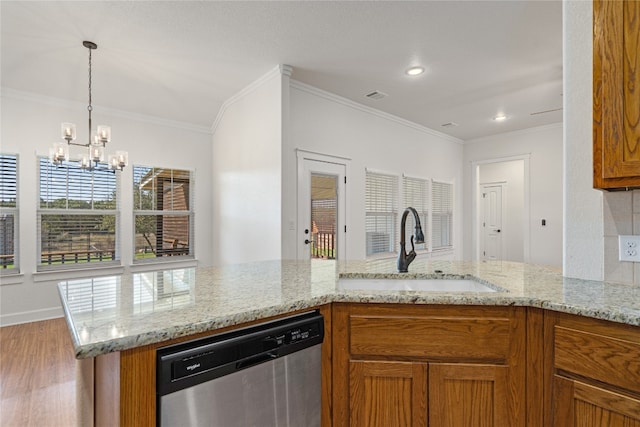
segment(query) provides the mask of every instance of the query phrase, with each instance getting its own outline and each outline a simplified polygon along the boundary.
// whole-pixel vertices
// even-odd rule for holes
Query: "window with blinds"
[[[427,250],[428,237],[427,232],[429,204],[429,180],[403,176],[403,194],[405,207],[413,207],[417,211],[420,218],[422,230],[425,236],[425,243],[415,245],[416,250]],[[409,214],[407,217],[405,232],[405,240],[407,244],[407,250],[410,250],[410,242],[411,236],[415,234],[415,221],[413,215]]]
[[[117,231],[119,219],[118,207],[119,185],[114,172],[107,169],[83,170],[77,161],[67,162],[59,166],[53,164],[46,158],[39,158],[39,193],[38,226],[40,259],[38,270],[78,268],[88,268],[107,263],[117,264],[119,260]]]
[[[193,191],[193,171],[143,166],[133,166],[133,184],[135,235],[135,247],[134,263],[140,263],[151,260],[170,260],[165,257],[193,257],[194,216],[192,195]]]
[[[432,250],[447,249],[453,246],[452,236],[453,220],[453,184],[444,182],[432,181]]]
[[[394,253],[397,245],[398,209],[398,176],[377,173],[366,171],[366,178],[365,207],[366,252],[367,256],[388,253]]]
[[[18,228],[18,199],[17,166],[18,160],[17,155],[5,154],[0,154],[0,268],[2,273],[19,273],[17,256]]]

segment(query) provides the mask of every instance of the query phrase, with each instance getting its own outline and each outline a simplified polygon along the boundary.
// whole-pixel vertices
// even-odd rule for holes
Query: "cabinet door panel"
[[[611,188],[640,187],[640,1],[615,1],[595,0],[594,5],[594,108],[593,112],[594,126],[594,187],[599,188]]]
[[[353,361],[350,364],[350,396],[351,426],[366,426],[370,427],[403,426],[411,427],[426,426],[427,412],[426,404],[427,396],[427,378],[426,365],[419,363],[391,362]]]
[[[509,403],[513,396],[507,392],[508,386],[508,368],[504,366],[488,365],[444,364],[429,364],[429,421],[431,426],[454,427],[489,427],[505,425],[506,420],[509,426],[521,425],[510,412]]]
[[[640,130],[637,113],[638,108],[633,106],[639,102],[633,98],[637,83],[633,70],[637,66],[636,62],[638,54],[629,49],[633,46],[638,47],[634,40],[628,38],[630,31],[634,30],[636,24],[632,21],[636,6],[634,2],[604,2],[602,8],[606,21],[602,32],[604,47],[603,51],[604,57],[602,62],[604,109],[603,119],[604,155],[604,163],[603,174],[604,178],[615,178],[637,176],[640,158],[640,149],[636,132]]]
[[[597,427],[640,427],[640,400],[562,377],[555,375],[554,382],[555,390],[554,409],[554,426]]]

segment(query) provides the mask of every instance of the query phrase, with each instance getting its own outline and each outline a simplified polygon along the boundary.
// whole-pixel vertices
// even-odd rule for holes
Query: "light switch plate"
[[[640,262],[640,235],[619,235],[619,261],[625,261]]]

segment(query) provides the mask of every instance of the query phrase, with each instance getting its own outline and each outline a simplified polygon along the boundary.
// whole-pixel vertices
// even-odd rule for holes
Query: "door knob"
[[[308,239],[305,239],[304,243],[306,244],[310,244],[312,242]]]

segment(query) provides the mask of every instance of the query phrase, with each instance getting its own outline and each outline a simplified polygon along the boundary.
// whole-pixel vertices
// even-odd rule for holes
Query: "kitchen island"
[[[395,274],[395,260],[365,261],[270,261],[214,268],[191,268],[135,273],[127,275],[68,281],[60,284],[59,289],[77,358],[94,361],[95,401],[96,426],[119,415],[119,425],[155,425],[155,348],[164,345],[288,314],[319,308],[325,315],[328,334],[325,343],[331,343],[331,306],[343,304],[409,305],[418,306],[522,307],[538,314],[548,311],[613,322],[626,327],[640,325],[640,287],[564,278],[554,270],[538,266],[508,262],[458,262],[417,260],[411,265],[409,273]],[[399,278],[471,278],[495,287],[498,292],[447,292],[339,290],[337,286],[338,278]],[[332,395],[330,386],[332,357],[330,344],[323,351],[323,396],[328,408]],[[329,408],[323,415],[323,426],[331,422],[331,412]],[[542,336],[543,324],[535,330]]]

